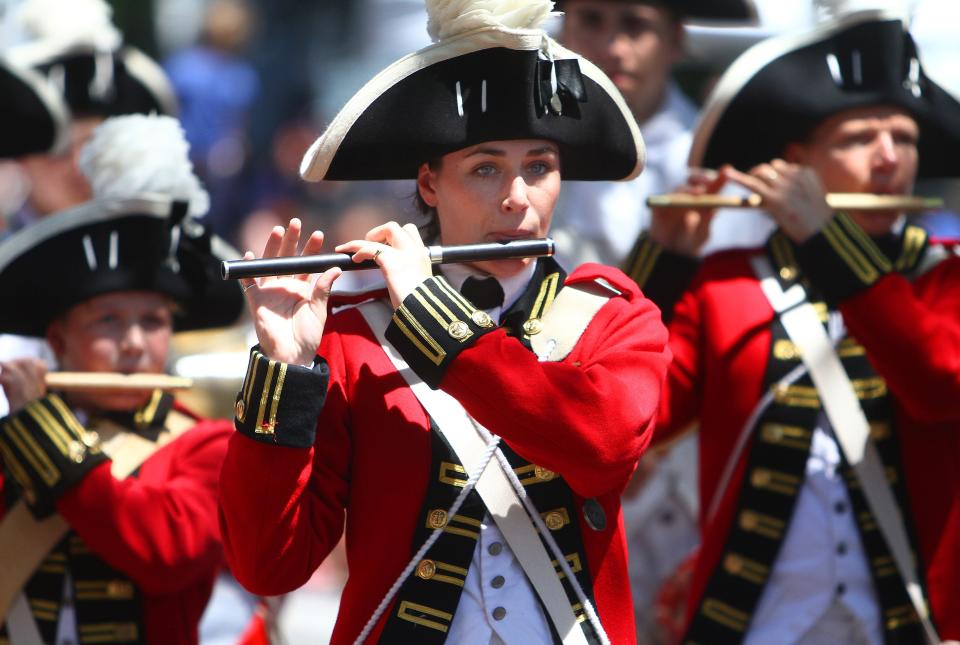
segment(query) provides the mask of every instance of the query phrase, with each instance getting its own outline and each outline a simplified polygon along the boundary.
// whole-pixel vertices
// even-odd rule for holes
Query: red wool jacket
[[[864,291],[843,301],[839,306],[850,334],[864,346],[874,368],[886,380],[896,407],[896,422],[906,480],[921,557],[925,565],[933,614],[942,639],[960,639],[960,258],[952,256],[912,283],[897,273],[886,274]],[[663,440],[700,418],[700,480],[702,544],[688,607],[695,609],[718,562],[734,516],[745,468],[744,452],[712,524],[707,524],[706,512],[742,427],[762,393],[764,372],[770,353],[772,311],[748,262],[751,254],[763,251],[731,251],[707,258],[688,292],[677,303],[670,326],[670,348],[675,358],[670,366],[658,417],[657,440]]]
[[[159,644],[198,643],[198,626],[218,572],[223,564],[223,554],[217,520],[218,473],[233,426],[228,420],[202,420],[177,404],[175,409],[196,419],[195,426],[155,452],[140,468],[136,477],[118,480],[110,474],[110,461],[98,465],[57,501],[57,511],[98,557],[130,578],[142,594],[146,642]]]
[[[385,354],[358,311],[347,308],[329,319],[319,351],[331,368],[328,395],[318,421],[315,446],[301,449],[262,444],[238,433],[231,439],[221,478],[221,512],[228,559],[238,580],[256,594],[279,594],[301,586],[339,541],[345,525],[349,574],[332,643],[352,643],[411,555],[411,541],[428,486],[431,452],[428,416]],[[565,284],[605,279],[624,294],[610,299],[593,320],[570,355],[560,363],[542,362],[502,329],[485,334],[455,357],[439,386],[526,459],[559,473],[573,489],[578,502],[596,496],[610,520],[603,531],[581,530],[602,623],[615,644],[636,642],[627,571],[627,557],[619,498],[650,435],[668,357],[664,349],[666,335],[655,306],[618,270],[589,264],[572,273]],[[382,620],[369,641],[375,643],[386,621]]]

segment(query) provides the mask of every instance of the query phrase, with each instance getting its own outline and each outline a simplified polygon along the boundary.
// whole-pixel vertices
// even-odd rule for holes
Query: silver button
[[[488,553],[495,556],[501,554],[503,547],[502,543],[498,542],[492,542],[488,547]]]
[[[503,587],[505,580],[504,576],[498,575],[493,578],[491,582],[491,586],[496,589]]]
[[[506,609],[503,607],[498,607],[493,610],[492,615],[495,620],[501,620],[505,617],[506,613]]]

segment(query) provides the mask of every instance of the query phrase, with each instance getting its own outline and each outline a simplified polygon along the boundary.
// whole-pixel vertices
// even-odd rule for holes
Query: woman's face
[[[47,337],[63,371],[114,372],[124,374],[147,373],[162,373],[165,367],[173,325],[172,308],[167,298],[159,293],[136,291],[123,291],[98,296],[74,306],[49,326]],[[145,404],[153,393],[147,391],[94,391],[71,393],[70,402],[91,411],[133,411]]]
[[[419,168],[418,189],[424,201],[437,210],[442,240],[443,245],[455,245],[541,238],[546,237],[560,189],[560,160],[557,145],[545,140],[512,140],[481,143],[443,156],[439,164],[432,168],[426,163]],[[501,260],[475,263],[474,268],[497,277],[507,277],[519,273],[536,260],[528,258],[516,260]]]

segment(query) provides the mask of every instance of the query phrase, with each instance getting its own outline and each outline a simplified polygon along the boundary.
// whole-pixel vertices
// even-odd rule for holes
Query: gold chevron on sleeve
[[[927,239],[927,234],[925,230],[920,227],[910,225],[905,228],[903,239],[903,246],[901,254],[896,263],[896,270],[901,271],[913,267],[916,263]]]
[[[835,220],[822,229],[825,238],[833,249],[839,255],[861,282],[869,284],[878,279],[880,274],[877,270],[850,239],[840,229]]]
[[[466,299],[461,294],[451,287],[447,281],[438,277],[433,281],[437,288],[443,293],[464,313],[467,318],[470,318],[477,309]]]
[[[9,436],[11,440],[48,487],[53,487],[60,479],[60,473],[45,453],[19,419],[11,418]]]
[[[70,456],[69,446],[69,442],[72,438],[67,435],[62,426],[42,404],[38,401],[33,401],[25,406],[24,411],[47,436],[53,445],[65,456]]]
[[[260,403],[258,410],[258,414],[254,431],[257,434],[273,434],[274,430],[274,426],[269,426],[264,424],[264,418],[274,373],[278,362],[269,360],[266,374],[262,389]]]
[[[405,306],[401,305],[395,312],[392,317],[398,328],[430,361],[439,366],[446,356],[446,351],[433,338]]]
[[[276,417],[288,367],[287,363],[281,363],[279,366],[279,371],[276,379],[276,383],[272,397],[272,401],[269,418],[267,423],[268,427],[272,429],[276,427]]]
[[[418,288],[411,293],[428,314],[433,318],[444,328],[458,319],[452,312],[441,303],[438,298],[427,289],[422,289]],[[439,308],[447,315],[446,319],[435,309],[427,299],[428,297],[437,303]]]
[[[647,238],[642,243],[636,257],[629,268],[629,275],[641,288],[644,287],[650,276],[658,258],[662,252],[662,247]]]
[[[886,256],[866,234],[861,227],[854,222],[849,216],[843,215],[837,218],[840,224],[847,232],[850,237],[859,242],[858,246],[879,269],[884,272],[888,272],[892,269],[892,265],[890,261]]]

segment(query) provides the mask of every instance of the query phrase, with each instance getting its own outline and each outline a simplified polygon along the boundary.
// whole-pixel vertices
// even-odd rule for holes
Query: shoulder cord
[[[571,584],[588,620],[595,631],[602,645],[610,645],[610,640],[601,624],[593,606],[573,572],[565,556],[557,544],[551,533],[544,523],[539,511],[534,505],[506,458],[500,450],[496,450],[495,454],[503,470],[519,497],[541,536],[547,544],[553,556]],[[469,418],[485,441],[500,439],[470,417]]]
[[[355,645],[362,645],[392,601],[404,582],[443,533],[445,526],[434,529],[424,544],[420,547],[389,589],[355,641]],[[501,455],[503,454],[498,450],[499,438],[494,436],[489,439],[485,436],[488,442],[478,464],[470,475],[464,487],[446,513],[449,518],[456,514],[469,494],[474,488],[477,482],[495,453]]]

